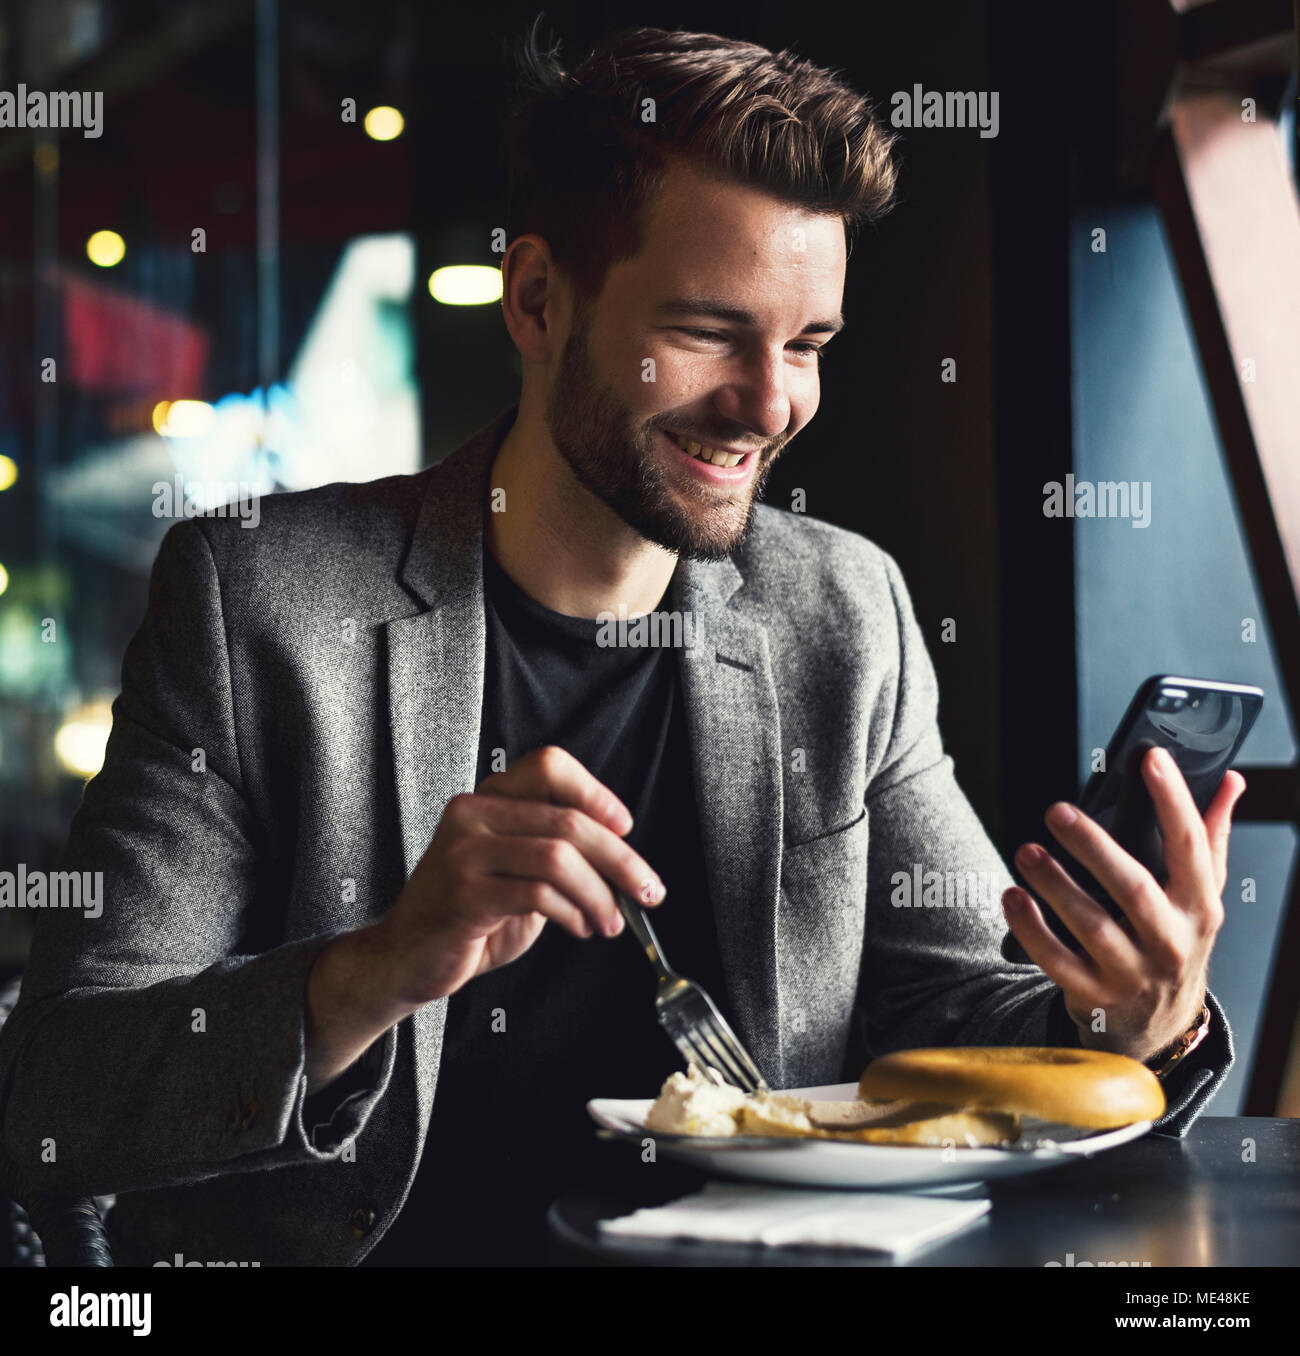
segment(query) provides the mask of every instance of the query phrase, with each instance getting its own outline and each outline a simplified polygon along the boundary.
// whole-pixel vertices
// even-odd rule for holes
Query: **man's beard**
[[[654,418],[638,429],[633,426],[625,407],[592,369],[587,342],[588,318],[577,310],[546,407],[545,419],[550,437],[580,483],[646,539],[686,559],[719,560],[729,557],[743,542],[751,529],[756,505],[776,455],[770,452],[744,485],[744,501],[689,482],[689,477],[669,478],[656,432],[662,425]]]

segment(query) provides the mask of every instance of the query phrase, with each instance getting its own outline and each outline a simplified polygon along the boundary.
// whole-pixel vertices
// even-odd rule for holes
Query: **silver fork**
[[[715,1082],[730,1083],[747,1092],[769,1091],[768,1085],[710,996],[700,986],[671,970],[649,920],[641,906],[617,888],[613,891],[623,916],[656,972],[658,982],[655,1002],[659,1022],[684,1057]]]

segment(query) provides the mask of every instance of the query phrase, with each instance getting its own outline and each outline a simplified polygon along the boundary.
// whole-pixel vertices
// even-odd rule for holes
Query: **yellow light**
[[[121,261],[125,253],[125,243],[123,237],[115,231],[101,230],[92,234],[87,243],[87,254],[91,262],[101,267],[113,267]]]
[[[164,399],[156,404],[152,412],[152,424],[155,431],[161,435],[165,432],[167,414],[173,402]]]
[[[399,110],[390,106],[379,106],[370,110],[365,116],[363,123],[366,133],[374,140],[384,142],[398,138],[404,129],[404,119]]]
[[[103,766],[105,748],[112,725],[111,704],[107,699],[77,707],[61,725],[55,736],[54,745],[56,757],[67,772],[87,777],[94,776]]]
[[[7,571],[4,566],[0,563],[0,596],[6,591],[9,583],[9,576]]]
[[[0,455],[0,493],[8,489],[15,483],[18,477],[18,468],[16,462],[8,456]]]
[[[503,292],[502,274],[499,268],[482,265],[458,265],[439,268],[429,277],[428,288],[431,296],[441,303],[451,305],[475,305],[488,304],[500,300]]]
[[[161,402],[154,412],[155,426],[160,434],[169,437],[196,437],[206,435],[212,428],[215,416],[213,408],[208,402],[193,400],[178,400],[170,402]],[[162,404],[168,407],[161,415],[161,426],[159,426],[159,410]]]

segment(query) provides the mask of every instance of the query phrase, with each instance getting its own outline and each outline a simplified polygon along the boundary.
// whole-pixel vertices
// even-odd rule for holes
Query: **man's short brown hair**
[[[843,218],[849,253],[860,224],[878,219],[892,207],[896,172],[889,153],[894,137],[875,116],[867,99],[842,83],[834,72],[793,55],[710,34],[642,27],[623,29],[603,39],[571,73],[560,61],[558,43],[546,50],[538,41],[539,16],[515,45],[516,93],[506,144],[509,178],[507,239],[531,232],[542,236],[583,304],[596,299],[610,264],[634,256],[644,244],[645,210],[659,190],[670,157],[679,157],[706,171],[765,191],[797,207]]]

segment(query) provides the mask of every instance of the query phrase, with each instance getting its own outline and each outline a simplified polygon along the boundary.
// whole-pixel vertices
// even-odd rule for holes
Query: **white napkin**
[[[662,1238],[683,1237],[715,1242],[801,1245],[868,1250],[903,1255],[965,1227],[989,1211],[989,1197],[959,1199],[865,1191],[860,1192],[783,1189],[757,1184],[714,1181],[700,1191],[659,1207],[640,1209],[625,1217],[600,1221],[601,1230],[614,1235]]]

